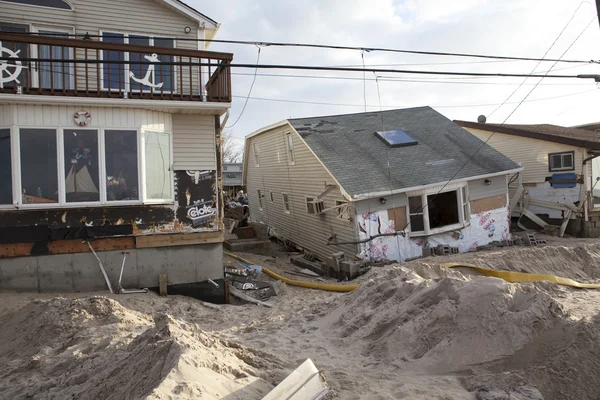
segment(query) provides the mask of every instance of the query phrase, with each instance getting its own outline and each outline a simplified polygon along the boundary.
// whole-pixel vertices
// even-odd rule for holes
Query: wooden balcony
[[[103,41],[61,38],[0,32],[0,44],[5,50],[0,56],[0,93],[9,93],[23,95],[37,95],[158,100],[213,102],[230,103],[232,99],[231,84],[231,68],[232,54],[224,53]]]

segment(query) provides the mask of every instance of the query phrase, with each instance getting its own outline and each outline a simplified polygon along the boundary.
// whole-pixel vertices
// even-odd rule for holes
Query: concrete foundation
[[[75,292],[108,290],[97,260],[91,252],[83,253],[28,257],[8,258],[0,260],[0,292],[14,291],[23,292]],[[222,243],[138,249],[128,250],[122,282],[122,286],[127,289],[158,286],[159,274],[166,273],[169,285],[206,281],[207,278],[216,279],[224,279],[222,263]],[[123,259],[122,251],[106,251],[97,253],[115,290],[116,289]]]

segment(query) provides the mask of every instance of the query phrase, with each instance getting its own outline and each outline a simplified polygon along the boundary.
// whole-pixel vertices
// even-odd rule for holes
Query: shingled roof
[[[472,128],[535,139],[591,149],[600,149],[600,133],[584,129],[547,124],[526,125],[512,124],[501,124],[483,123],[455,120],[454,122],[463,127]]]
[[[354,114],[295,119],[290,118],[289,122],[346,191],[352,196],[358,197],[381,192],[392,191],[445,182],[453,178],[457,171],[464,166],[454,179],[491,175],[520,168],[517,164],[450,120],[431,108],[427,106],[415,108]],[[401,129],[419,144],[406,147],[390,147],[376,136],[375,132]]]

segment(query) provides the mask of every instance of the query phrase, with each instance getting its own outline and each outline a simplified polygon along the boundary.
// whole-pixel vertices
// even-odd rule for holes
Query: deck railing
[[[43,95],[163,100],[231,102],[231,66],[233,54],[186,49],[111,42],[107,41],[75,39],[0,32],[0,93],[11,93],[27,95]]]

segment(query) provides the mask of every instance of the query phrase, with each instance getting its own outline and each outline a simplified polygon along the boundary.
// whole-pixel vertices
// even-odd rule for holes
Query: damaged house
[[[492,242],[510,239],[510,223],[507,182],[510,177],[522,170],[517,164],[428,106],[408,109],[286,120],[259,130],[246,137],[244,164],[244,183],[247,188],[252,219],[268,225],[273,235],[295,245],[325,261],[340,251],[351,257],[359,254],[372,260],[403,260],[421,255],[425,246],[452,245],[464,252]]]
[[[232,54],[206,51],[209,41],[218,29],[219,23],[177,0],[0,0],[0,50],[6,59],[0,67],[0,290],[45,291],[93,290],[107,287],[97,262],[102,262],[113,285],[118,279],[124,253],[128,253],[122,284],[131,287],[157,287],[160,272],[167,274],[169,284],[222,280],[221,251],[223,236],[221,208],[219,136],[222,128],[221,117],[230,109],[231,95],[230,65]]]
[[[600,237],[600,158],[600,136],[594,131],[596,124],[580,127],[566,127],[548,124],[524,125],[483,123],[463,121],[454,121],[476,136],[521,165],[524,169],[517,179],[511,181],[509,187],[513,216],[532,228],[549,228],[555,231],[560,227],[559,234],[566,232],[574,235],[586,237]]]

